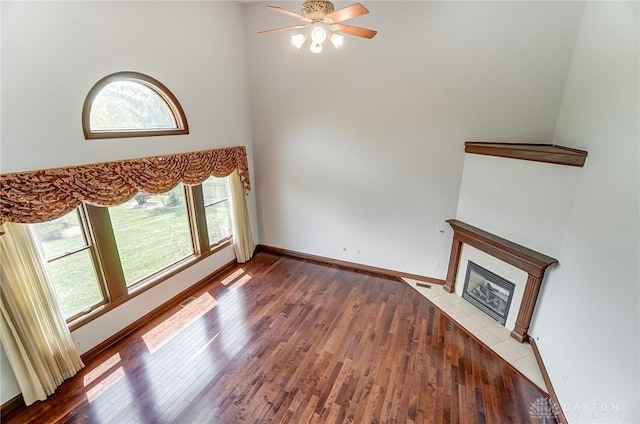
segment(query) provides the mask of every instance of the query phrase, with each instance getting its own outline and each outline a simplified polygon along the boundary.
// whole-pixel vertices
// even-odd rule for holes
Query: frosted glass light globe
[[[311,32],[311,37],[314,42],[321,44],[325,41],[327,37],[327,33],[325,29],[321,26],[319,25],[315,25],[317,26],[314,26]]]
[[[313,53],[317,54],[322,52],[323,48],[321,43],[317,42],[312,42],[310,46],[310,51]]]

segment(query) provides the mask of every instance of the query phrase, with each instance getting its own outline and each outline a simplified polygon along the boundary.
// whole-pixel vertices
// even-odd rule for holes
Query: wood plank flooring
[[[405,283],[377,275],[261,252],[252,261],[236,268],[211,283],[183,307],[174,308],[88,362],[78,375],[64,383],[48,400],[14,411],[2,419],[4,423],[48,422],[101,423],[505,423],[543,422],[528,415],[532,404],[548,397],[542,391],[459,327]]]

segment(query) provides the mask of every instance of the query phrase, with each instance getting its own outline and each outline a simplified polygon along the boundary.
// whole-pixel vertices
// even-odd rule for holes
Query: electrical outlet
[[[361,253],[361,251],[359,247],[357,250],[356,248],[356,254],[360,255]]]
[[[440,267],[440,263],[439,262],[435,262],[434,264],[434,268],[437,269],[441,268]]]
[[[566,384],[568,380],[568,376],[565,374],[563,374],[562,377],[562,384]]]
[[[80,348],[81,346],[81,342],[82,341],[79,340],[75,341],[75,344],[77,348]]]

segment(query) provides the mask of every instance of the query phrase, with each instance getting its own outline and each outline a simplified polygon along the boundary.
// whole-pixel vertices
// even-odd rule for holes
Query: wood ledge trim
[[[549,266],[558,262],[558,260],[488,232],[455,219],[450,219],[445,221],[454,229],[454,238],[488,253],[528,273],[537,277],[542,277]]]
[[[553,405],[556,405],[553,409],[556,415],[556,419],[562,424],[568,424],[567,420],[556,393],[551,382],[551,380],[547,371],[536,343],[533,337],[529,337],[528,341],[532,348],[534,356],[539,367],[544,381],[548,391],[548,394]]]
[[[508,143],[467,141],[465,144],[465,152],[469,153],[500,157],[573,166],[580,167],[584,166],[588,152],[567,147],[551,144]]]
[[[22,394],[20,393],[0,406],[0,418],[4,417],[7,414],[18,408],[25,406],[24,400]]]
[[[296,251],[267,245],[259,244],[256,248],[258,250],[288,256],[305,259],[324,264],[339,266],[339,267],[378,274],[390,277],[401,278],[409,278],[437,285],[445,285],[445,280],[414,274],[377,267],[350,262]]]

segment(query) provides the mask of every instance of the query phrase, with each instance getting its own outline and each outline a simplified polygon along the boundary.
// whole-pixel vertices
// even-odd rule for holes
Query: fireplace
[[[462,297],[474,305],[501,324],[505,325],[515,288],[514,284],[469,260],[463,290]]]
[[[471,246],[526,273],[527,277],[521,302],[515,312],[516,316],[511,336],[519,342],[527,341],[528,336],[527,332],[529,328],[540,289],[547,268],[558,262],[556,259],[512,242],[458,220],[450,219],[448,222],[454,231],[446,280],[443,288],[450,293],[455,291],[457,273],[463,244]]]

